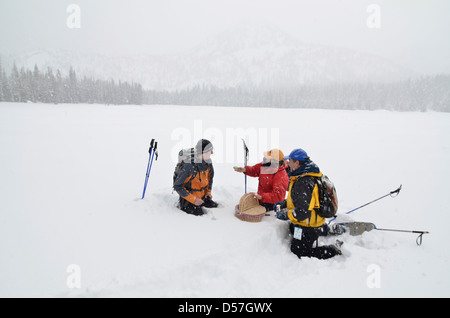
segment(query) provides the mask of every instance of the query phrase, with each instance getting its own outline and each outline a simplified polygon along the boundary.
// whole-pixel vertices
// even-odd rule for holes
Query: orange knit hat
[[[273,149],[266,152],[264,152],[264,157],[267,159],[271,160],[282,161],[284,157],[284,156],[283,152],[279,149]]]

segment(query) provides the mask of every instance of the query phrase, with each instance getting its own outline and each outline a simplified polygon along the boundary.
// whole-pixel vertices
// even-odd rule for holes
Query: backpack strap
[[[324,198],[323,189],[323,183],[321,179],[321,177],[315,177],[314,175],[313,179],[315,183],[318,187],[319,199],[319,206],[321,201],[322,203]]]

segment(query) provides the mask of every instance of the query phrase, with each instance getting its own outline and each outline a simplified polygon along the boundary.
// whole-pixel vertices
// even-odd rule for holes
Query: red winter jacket
[[[287,172],[286,173],[287,164],[283,165],[278,168],[272,167],[264,167],[262,162],[252,166],[245,166],[246,171],[245,174],[252,177],[259,177],[258,191],[257,192],[262,198],[259,202],[264,203],[274,204],[281,201],[285,199],[287,188],[288,190],[289,178]]]

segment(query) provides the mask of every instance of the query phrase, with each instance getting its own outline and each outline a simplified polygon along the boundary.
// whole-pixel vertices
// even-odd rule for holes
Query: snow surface
[[[0,103],[0,297],[49,297],[318,297],[450,297],[448,228],[450,204],[448,181],[450,177],[450,113],[402,113],[383,111],[359,111],[149,106],[52,105]],[[385,194],[403,184],[403,190],[397,198],[386,198],[341,219],[374,222],[378,227],[430,231],[420,247],[415,244],[416,234],[373,231],[358,237],[342,236],[344,255],[327,261],[304,258],[300,260],[289,250],[288,224],[269,215],[260,223],[244,223],[234,216],[234,208],[244,191],[244,177],[233,171],[232,166],[244,164],[241,137],[246,138],[251,151],[250,164],[258,163],[264,150],[279,146],[286,153],[297,147],[303,147],[336,185],[342,213]],[[201,217],[190,216],[174,208],[177,197],[171,189],[175,153],[181,148],[193,146],[202,136],[212,139],[215,146],[215,172],[213,196],[222,206]],[[154,162],[145,199],[140,201],[148,158],[148,144],[152,137],[159,142],[159,160]],[[69,288],[68,280],[74,273],[66,271],[71,264],[79,265],[80,288]],[[257,179],[249,179],[249,190],[257,190]],[[321,244],[334,242],[332,238],[321,238]]]

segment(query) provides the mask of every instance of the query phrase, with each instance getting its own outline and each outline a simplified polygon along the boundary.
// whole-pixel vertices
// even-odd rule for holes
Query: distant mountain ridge
[[[264,26],[241,26],[218,34],[185,53],[173,55],[141,55],[114,57],[96,54],[84,54],[52,49],[37,50],[12,57],[2,57],[2,64],[10,68],[15,61],[17,66],[33,69],[36,64],[41,70],[50,67],[54,70],[58,69],[67,73],[71,65],[79,77],[84,76],[107,80],[112,79],[139,83],[146,89],[164,91],[172,91],[201,86],[256,88],[289,88],[307,84],[309,85],[335,83],[374,82],[391,82],[400,81],[416,76],[413,72],[397,65],[386,59],[348,49],[303,43],[286,33],[276,28]]]

